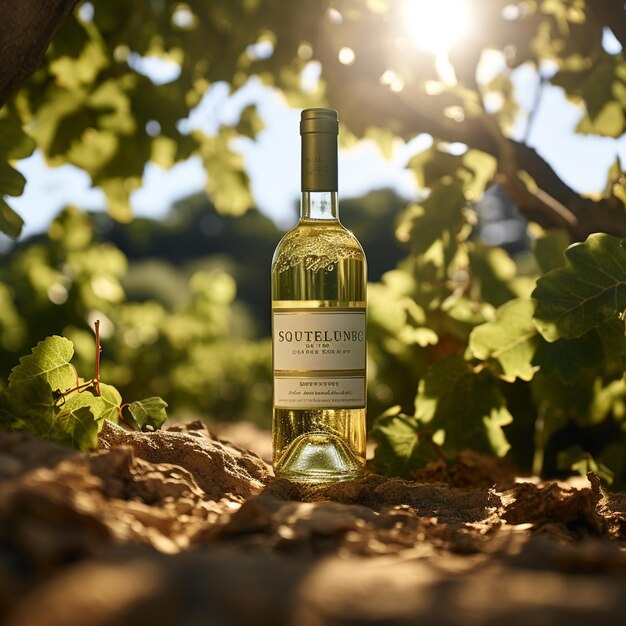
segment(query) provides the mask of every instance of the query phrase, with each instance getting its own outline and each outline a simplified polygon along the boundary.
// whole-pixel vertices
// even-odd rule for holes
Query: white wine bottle
[[[302,141],[301,177],[302,181],[301,215],[298,224],[283,237],[275,252],[272,264],[273,418],[273,456],[275,475],[293,481],[314,483],[350,480],[362,474],[365,463],[366,423],[366,259],[358,239],[339,222],[337,194],[337,152],[338,114],[332,109],[314,108],[302,111],[300,126]]]

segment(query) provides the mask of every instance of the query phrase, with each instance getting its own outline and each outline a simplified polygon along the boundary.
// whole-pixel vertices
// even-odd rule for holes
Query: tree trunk
[[[0,108],[39,66],[51,39],[58,28],[72,11],[79,0],[21,0],[15,1],[5,0],[0,3]]]

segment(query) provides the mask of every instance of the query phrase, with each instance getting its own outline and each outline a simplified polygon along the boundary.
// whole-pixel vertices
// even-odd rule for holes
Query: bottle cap
[[[338,114],[336,110],[324,108],[310,108],[301,111],[300,134],[303,135],[309,133],[332,133],[338,136]]]
[[[336,191],[338,187],[337,178],[337,152],[338,118],[337,110],[324,108],[312,108],[301,111],[300,132],[302,137],[301,180],[303,191]]]

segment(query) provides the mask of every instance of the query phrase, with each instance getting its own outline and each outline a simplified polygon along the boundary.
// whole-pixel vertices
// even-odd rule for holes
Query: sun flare
[[[470,14],[467,0],[404,0],[404,17],[405,27],[409,36],[416,46],[435,55],[445,54],[452,46],[458,42],[468,30],[470,18]]]

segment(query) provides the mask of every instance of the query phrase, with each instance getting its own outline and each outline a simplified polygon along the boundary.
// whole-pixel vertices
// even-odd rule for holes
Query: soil
[[[472,625],[622,625],[626,607],[626,494],[604,492],[593,473],[582,483],[559,483],[517,478],[503,463],[468,451],[461,454],[452,468],[433,463],[407,481],[370,474],[363,480],[315,488],[275,480],[267,463],[252,451],[212,436],[203,424],[196,422],[153,433],[131,433],[107,422],[101,434],[101,450],[85,455],[16,433],[0,434],[0,621],[8,626],[233,626]],[[248,448],[258,440],[262,456],[267,454],[267,437],[243,424],[240,438]],[[220,436],[237,441],[238,427],[221,428]]]

